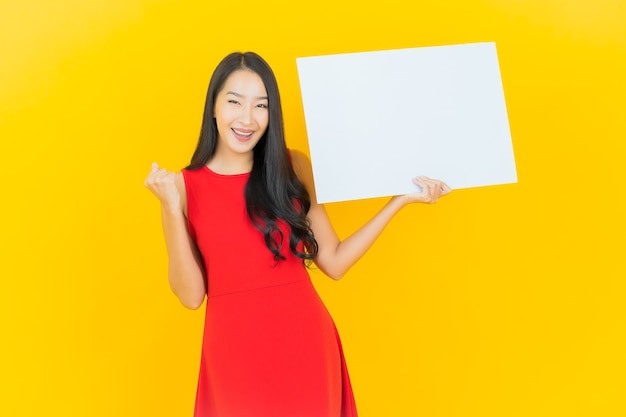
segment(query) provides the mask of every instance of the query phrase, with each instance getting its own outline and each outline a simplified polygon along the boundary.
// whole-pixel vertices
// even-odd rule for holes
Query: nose
[[[253,107],[251,106],[242,106],[242,108],[239,119],[241,123],[248,125],[252,123],[253,117]]]

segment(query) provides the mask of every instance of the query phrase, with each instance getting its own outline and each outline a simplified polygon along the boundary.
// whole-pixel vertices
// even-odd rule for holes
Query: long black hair
[[[263,82],[267,92],[269,108],[269,124],[264,134],[256,145],[253,152],[253,167],[245,188],[245,197],[248,215],[254,225],[264,236],[265,243],[277,262],[286,258],[280,252],[284,242],[284,237],[277,223],[281,220],[286,222],[290,229],[289,247],[292,253],[306,261],[312,261],[317,255],[318,245],[313,235],[307,215],[310,208],[310,198],[307,191],[294,172],[286,146],[281,105],[277,82],[273,72],[265,60],[253,52],[235,52],[225,57],[217,66],[210,80],[205,105],[200,137],[189,166],[185,169],[199,169],[206,165],[216,151],[218,140],[218,132],[214,112],[216,95],[222,90],[228,77],[237,70],[250,70],[259,75]],[[299,250],[298,246],[301,241],[304,245],[305,250]]]

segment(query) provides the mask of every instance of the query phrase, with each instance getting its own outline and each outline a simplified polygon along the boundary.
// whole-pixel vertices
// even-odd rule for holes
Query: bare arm
[[[343,241],[339,239],[332,225],[323,205],[317,203],[314,186],[311,166],[308,157],[300,152],[292,151],[293,162],[296,173],[307,189],[311,198],[311,206],[308,215],[314,235],[318,243],[318,255],[315,261],[316,265],[326,274],[334,279],[339,279],[365,254],[395,215],[407,204],[416,202],[433,203],[440,197],[449,193],[451,189],[443,182],[422,177],[415,178],[414,182],[421,187],[422,191],[392,198],[373,218]]]
[[[195,309],[201,306],[206,293],[205,277],[201,257],[195,243],[188,232],[186,216],[186,194],[184,180],[181,173],[168,172],[153,164],[153,168],[145,181],[146,187],[155,194],[161,202],[161,211],[162,223],[168,256],[168,276],[170,287],[185,307]]]

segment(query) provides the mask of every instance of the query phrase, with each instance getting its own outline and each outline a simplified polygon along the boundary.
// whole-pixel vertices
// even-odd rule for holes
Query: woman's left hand
[[[448,194],[452,191],[450,187],[442,181],[422,176],[420,176],[413,179],[413,182],[421,188],[421,191],[407,194],[403,196],[407,203],[423,203],[432,204],[437,202],[439,198]]]

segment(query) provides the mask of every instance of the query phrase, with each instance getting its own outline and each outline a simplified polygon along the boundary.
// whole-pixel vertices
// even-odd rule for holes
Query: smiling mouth
[[[252,130],[242,130],[234,129],[235,128],[231,129],[237,138],[242,140],[246,140],[250,138],[254,133],[254,131]]]

